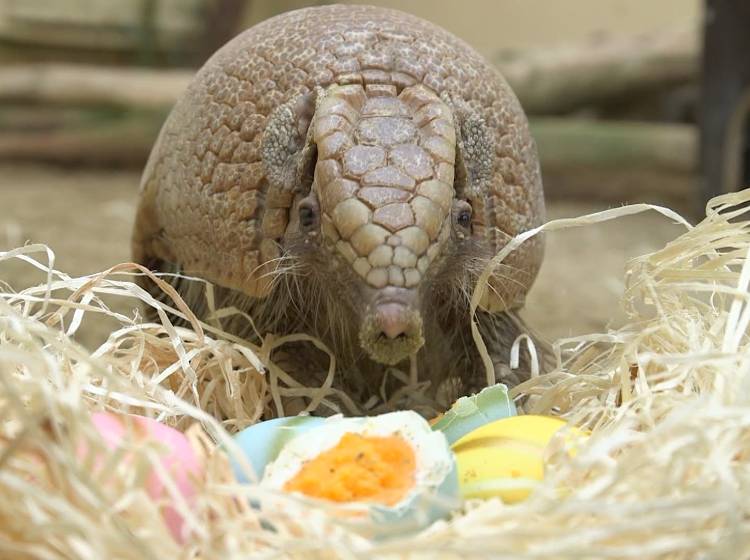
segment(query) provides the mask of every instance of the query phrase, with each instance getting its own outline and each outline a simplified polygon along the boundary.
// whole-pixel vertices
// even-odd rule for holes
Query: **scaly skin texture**
[[[485,375],[469,335],[468,296],[483,265],[513,236],[542,222],[544,210],[536,150],[517,99],[499,74],[464,42],[428,22],[400,12],[365,6],[329,6],[286,13],[247,30],[218,51],[202,68],[164,126],[144,173],[133,239],[134,258],[152,268],[201,276],[218,285],[218,305],[232,305],[252,315],[255,327],[237,316],[224,326],[251,339],[265,333],[307,332],[321,339],[340,359],[337,385],[360,403],[378,394],[387,365],[406,364],[415,355],[420,380],[431,382],[430,392],[446,401],[481,385]],[[498,378],[512,385],[523,379],[524,371],[509,372],[506,366],[509,346],[522,329],[514,317],[541,264],[542,245],[538,237],[510,255],[495,273],[478,317]],[[300,345],[276,356],[303,384],[313,383],[327,362],[312,345]],[[199,313],[206,313],[199,285],[177,280],[177,287]]]

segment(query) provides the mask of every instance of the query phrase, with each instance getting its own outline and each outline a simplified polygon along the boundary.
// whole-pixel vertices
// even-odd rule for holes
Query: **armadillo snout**
[[[363,348],[374,361],[391,365],[401,361],[417,351],[424,343],[422,320],[420,313],[414,307],[416,293],[412,290],[389,287],[377,292],[367,309],[360,333],[360,342]]]

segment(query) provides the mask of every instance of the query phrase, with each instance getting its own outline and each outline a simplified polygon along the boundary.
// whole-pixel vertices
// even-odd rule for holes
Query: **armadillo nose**
[[[420,313],[414,307],[412,301],[407,298],[395,301],[393,297],[385,301],[380,297],[369,309],[364,319],[360,332],[360,343],[374,361],[390,365],[394,365],[418,351],[424,343],[422,319]]]
[[[376,312],[376,320],[383,334],[389,339],[395,339],[401,335],[405,335],[410,328],[411,324],[410,315],[406,306],[398,303],[387,303],[380,305]]]

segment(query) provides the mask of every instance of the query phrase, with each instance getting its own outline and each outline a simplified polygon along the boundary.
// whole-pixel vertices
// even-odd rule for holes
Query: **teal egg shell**
[[[310,416],[293,416],[273,419],[255,424],[237,433],[234,438],[239,447],[251,464],[255,473],[260,481],[267,464],[275,460],[284,446],[300,434],[325,422],[325,418]],[[232,458],[231,461],[234,474],[238,482],[243,483],[255,482],[247,477],[243,468]]]
[[[449,444],[451,445],[467,434],[484,425],[499,419],[517,415],[516,407],[509,396],[507,388],[504,384],[499,383],[484,389],[477,394],[459,398],[447,412],[438,421],[433,424],[432,429],[443,432]]]

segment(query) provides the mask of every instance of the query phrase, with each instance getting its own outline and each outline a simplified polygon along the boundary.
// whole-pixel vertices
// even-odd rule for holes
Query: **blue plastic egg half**
[[[325,422],[325,418],[310,416],[294,416],[274,419],[257,423],[241,431],[234,436],[236,442],[251,464],[258,479],[262,478],[266,465],[274,461],[286,444],[300,434]],[[245,472],[237,462],[232,459],[232,466],[236,479],[242,483],[253,482],[247,478]]]

